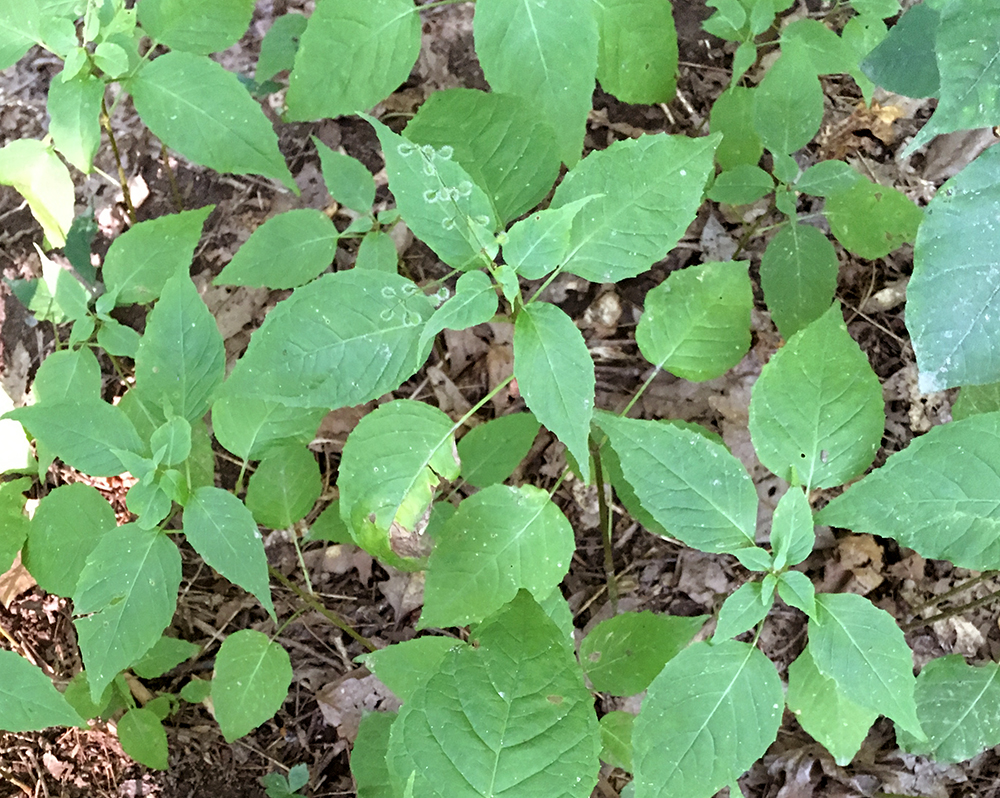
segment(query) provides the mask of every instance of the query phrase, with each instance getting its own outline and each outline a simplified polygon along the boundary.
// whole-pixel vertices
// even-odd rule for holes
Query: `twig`
[[[355,630],[339,615],[326,607],[315,597],[308,594],[302,590],[273,566],[269,566],[270,575],[285,587],[293,592],[296,596],[370,651],[376,651],[376,646]]]

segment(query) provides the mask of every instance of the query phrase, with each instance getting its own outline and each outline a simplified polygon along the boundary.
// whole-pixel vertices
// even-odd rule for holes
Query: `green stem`
[[[303,591],[280,572],[269,565],[269,574],[285,587],[291,591],[301,600],[311,608],[317,611],[333,624],[370,651],[376,651],[376,646],[355,630],[337,613],[327,608],[314,596],[308,594]]]
[[[296,552],[299,564],[302,570],[308,593],[313,596],[315,592],[307,567],[305,563],[300,545],[299,546],[298,535],[293,527],[289,531],[292,542]]]
[[[988,604],[1000,598],[1000,590],[968,603],[954,607],[942,612],[937,615],[922,619],[916,619],[900,626],[902,631],[907,632],[926,626],[928,626],[941,620],[961,615],[966,612]]]
[[[924,610],[935,606],[973,587],[996,577],[1000,572],[995,571],[987,571],[957,586],[952,589],[933,598],[919,605],[911,610],[911,615],[917,615]]]
[[[613,519],[609,507],[599,447],[591,440],[591,450],[595,466],[595,478],[598,495],[598,505],[604,555],[604,567],[609,599],[613,615],[617,615],[619,594],[618,584],[614,569],[613,553],[612,526]]]
[[[108,136],[118,171],[119,183],[123,191],[123,196],[131,223],[135,224],[137,220],[135,211],[119,151],[110,120],[110,116],[105,100],[102,96],[100,122]]]
[[[287,627],[299,617],[309,611],[310,607],[303,607],[296,610],[285,622],[281,624],[271,637],[272,641],[276,640]]]

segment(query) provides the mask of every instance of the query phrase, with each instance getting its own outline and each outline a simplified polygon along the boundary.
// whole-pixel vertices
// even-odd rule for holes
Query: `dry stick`
[[[269,566],[270,575],[285,587],[295,593],[297,597],[314,609],[343,631],[370,651],[376,651],[376,646],[355,630],[337,613],[325,607],[317,598],[306,593],[302,590],[273,566]]]
[[[101,107],[101,123],[107,133],[117,167],[120,185],[123,191],[123,196],[131,223],[135,224],[137,220],[135,211],[116,140],[113,132],[105,100],[102,96]]]
[[[919,605],[911,610],[911,615],[916,615],[924,610],[937,605],[973,587],[991,579],[1000,574],[1000,572],[994,570],[984,572],[977,577],[971,579]]]

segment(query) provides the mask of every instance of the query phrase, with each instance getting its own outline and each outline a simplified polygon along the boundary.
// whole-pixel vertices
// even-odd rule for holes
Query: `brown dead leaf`
[[[16,557],[11,567],[4,574],[0,575],[0,601],[5,609],[9,609],[14,599],[37,584],[33,577],[21,563],[20,552]]]
[[[374,711],[397,711],[402,704],[383,683],[373,674],[369,674],[366,669],[358,669],[336,681],[329,683],[319,690],[316,697],[322,715],[327,724],[336,728],[339,736],[352,742],[356,739],[360,722],[364,714]]]
[[[422,606],[423,602],[424,576],[423,572],[402,572],[392,569],[389,579],[378,583],[378,588],[388,601],[394,612],[397,619],[401,620],[414,610]]]
[[[874,101],[869,109],[863,102],[859,103],[851,115],[837,124],[829,125],[819,134],[818,141],[820,145],[819,158],[824,159],[842,160],[848,155],[868,148],[870,140],[866,133],[888,146],[895,142],[896,136],[893,124],[896,120],[905,116],[906,112],[898,106],[894,105],[883,106]]]
[[[317,431],[311,448],[336,453],[342,452],[346,439],[362,418],[374,409],[374,402],[362,405],[341,408],[329,412],[322,420]]]
[[[877,587],[884,581],[883,570],[883,548],[871,535],[850,535],[838,541],[835,558],[827,562],[822,583],[817,589],[821,592],[847,592],[866,595]]]

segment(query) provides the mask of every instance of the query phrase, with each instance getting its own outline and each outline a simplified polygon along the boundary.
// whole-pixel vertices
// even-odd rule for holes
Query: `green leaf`
[[[257,174],[278,180],[293,191],[298,191],[277,144],[277,137],[269,120],[235,75],[207,57],[185,52],[174,51],[158,57],[124,85],[131,94],[136,110],[149,129],[167,145],[194,162],[222,172]]]
[[[859,64],[886,36],[888,31],[884,22],[876,17],[859,15],[850,18],[841,33],[841,39],[854,50],[856,60]],[[858,66],[849,72],[861,90],[866,104],[871,105],[875,87]]]
[[[1000,264],[995,245],[996,215],[991,210],[1000,200],[1000,150],[991,147],[955,177],[945,183],[928,205],[915,242],[913,275],[907,287],[906,321],[912,337],[919,371],[919,388],[924,394],[960,385],[983,384],[1000,380]]]
[[[0,669],[5,674],[0,690],[0,729],[14,733],[36,730],[54,726],[78,726],[86,729],[86,723],[58,691],[44,673],[15,652],[0,649]]]
[[[709,262],[672,272],[665,281],[646,294],[643,313],[636,331],[636,341],[643,356],[659,368],[663,368],[684,379],[702,381],[720,376],[738,363],[750,347],[750,318],[753,307],[753,294],[746,262]]]
[[[715,8],[716,12],[701,25],[705,31],[724,39],[735,41],[741,38],[741,31],[747,24],[747,10],[739,0],[707,0],[706,5],[711,8]]]
[[[912,442],[906,449],[891,456],[886,464],[836,498],[817,515],[817,522],[895,538],[901,544],[929,558],[951,560],[956,566],[980,570],[1000,569],[1000,510],[991,497],[1000,489],[1000,467],[996,466],[1000,449],[1000,414],[990,413],[935,427]]]
[[[936,96],[940,89],[941,80],[935,50],[938,29],[940,24],[940,11],[925,2],[910,7],[890,30],[887,36],[860,64],[860,69],[871,80],[889,91],[917,98]]]
[[[254,0],[215,0],[207,6],[200,0],[139,0],[136,7],[138,20],[147,34],[153,39],[175,50],[204,54],[225,50],[240,39],[249,27],[254,7]]]
[[[778,593],[782,600],[788,605],[799,609],[811,618],[816,616],[815,601],[815,589],[812,583],[806,575],[797,571],[787,571],[778,577]]]
[[[585,672],[596,690],[618,696],[636,695],[646,689],[667,662],[684,649],[705,623],[706,616],[685,617],[661,615],[648,611],[623,613],[598,623],[580,643],[580,661]]]
[[[992,383],[985,385],[971,385],[962,387],[957,399],[952,406],[952,419],[958,421],[979,414],[1000,410],[1000,383]]]
[[[353,544],[353,538],[346,524],[341,517],[339,504],[339,500],[334,500],[324,509],[310,526],[302,542],[308,542],[314,540],[320,540],[338,544]]]
[[[72,598],[77,616],[74,621],[84,662],[88,672],[92,698],[96,701],[114,677],[142,657],[156,642],[173,617],[181,578],[181,558],[176,546],[164,533],[140,529],[136,524],[127,524],[105,533],[89,556]]]
[[[352,748],[350,762],[352,774],[355,780],[358,798],[399,798],[399,793],[393,789],[386,756],[390,737],[390,729],[397,716],[396,713],[382,712],[371,712],[362,717],[357,737]]]
[[[39,279],[11,281],[10,285],[13,292],[25,307],[34,314],[37,319],[59,324],[72,320],[78,320],[86,317],[90,294],[70,272],[44,255],[35,245],[42,267],[42,277]]]
[[[215,401],[212,408],[213,430],[218,441],[228,450],[244,460],[259,459],[272,448],[291,443],[307,444],[312,441],[319,425],[326,413],[326,409],[316,408],[289,407],[281,403],[248,396],[233,397],[223,396]]]
[[[268,565],[263,543],[252,514],[238,498],[229,492],[213,486],[197,488],[184,507],[183,530],[188,541],[209,566],[256,597],[271,617],[275,617],[269,586]]]
[[[26,498],[22,493],[31,486],[31,480],[27,478],[21,478],[0,483],[0,573],[6,573],[21,549],[31,526],[29,520],[24,514]]]
[[[444,329],[463,330],[478,324],[490,321],[497,312],[498,300],[493,284],[483,271],[471,271],[460,276],[456,284],[456,295],[436,310],[421,334],[421,350],[430,343],[437,334]],[[395,261],[395,247],[392,254]]]
[[[757,509],[757,495],[750,478],[743,466],[723,445],[688,429],[670,424],[622,418],[603,412],[597,414],[596,423],[609,437],[611,445],[620,460],[623,473],[644,508],[671,534],[691,546],[707,552],[729,552],[754,546]]]
[[[272,78],[279,72],[292,69],[301,37],[307,26],[307,17],[297,13],[285,13],[275,19],[262,40],[254,76],[257,83],[262,83]]]
[[[158,526],[170,513],[172,506],[171,498],[159,483],[141,482],[131,487],[126,498],[126,505],[129,511],[140,517],[136,522],[143,530],[151,530]]]
[[[823,115],[823,90],[805,54],[786,51],[771,67],[755,91],[753,113],[753,124],[765,147],[776,153],[790,154],[800,149],[810,142],[819,130]]]
[[[773,604],[773,595],[764,598],[762,582],[747,582],[742,585],[725,600],[720,610],[716,629],[712,639],[713,644],[730,639],[754,627],[764,619]]]
[[[406,80],[418,56],[421,39],[421,21],[412,0],[373,0],[360,5],[350,0],[323,0],[313,13],[301,38],[287,93],[288,118],[293,121],[307,121],[370,110]]]
[[[373,270],[396,274],[399,264],[399,255],[394,240],[386,233],[379,230],[372,230],[364,236],[359,247],[355,263],[355,268]]]
[[[287,529],[300,520],[312,509],[322,492],[322,482],[319,466],[312,452],[304,446],[291,444],[274,448],[266,453],[249,481],[246,498],[246,503],[258,524],[275,529]]]
[[[594,4],[600,39],[599,43],[597,76],[602,88],[623,102],[641,104],[666,103],[673,99],[676,89],[676,76],[678,65],[677,35],[670,5],[655,0],[603,0]]]
[[[91,476],[116,476],[125,470],[113,450],[119,449],[141,453],[143,445],[130,421],[120,408],[95,399],[51,404],[38,404],[9,411],[5,416],[20,422],[31,435],[67,464]]]
[[[892,17],[900,13],[900,0],[851,0],[851,4],[856,12],[860,15],[872,16],[881,19]]]
[[[45,358],[35,375],[31,390],[36,402],[44,404],[54,404],[75,399],[100,400],[101,380],[100,367],[94,354],[89,349],[56,351]]]
[[[40,15],[37,5],[33,3],[6,2],[0,5],[0,69],[5,69],[19,61],[37,41],[37,31]]]
[[[423,103],[405,129],[406,138],[418,144],[428,144],[439,149],[445,146],[453,147],[455,160],[488,195],[501,221],[506,222],[517,217],[538,204],[550,189],[558,174],[560,162],[554,130],[538,115],[530,102],[515,94],[488,93],[466,88],[453,88],[435,92]]]
[[[593,7],[570,0],[519,0],[515,4],[502,0],[483,0],[477,4],[474,22],[475,50],[492,91],[520,95],[555,132],[557,151],[562,161],[571,167],[580,159],[587,116],[591,107],[598,61],[598,29]]]
[[[813,196],[826,197],[834,193],[851,188],[855,184],[866,179],[846,162],[835,160],[823,160],[807,168],[795,183],[794,189]]]
[[[23,564],[42,588],[47,592],[66,597],[72,596],[88,558],[104,534],[116,527],[115,515],[111,506],[95,488],[79,483],[57,487],[39,502],[31,523],[22,557]]]
[[[215,206],[209,205],[198,209],[164,216],[138,223],[113,241],[105,258],[102,273],[108,292],[116,297],[117,304],[147,303],[157,299],[168,279],[177,274],[187,275],[205,221]]]
[[[763,144],[753,125],[754,90],[745,87],[734,86],[719,96],[713,105],[711,112],[710,125],[712,133],[722,133],[722,138],[715,153],[716,162],[723,169],[731,169],[739,165],[757,165],[763,151]]]
[[[153,769],[164,770],[168,769],[168,746],[166,734],[161,721],[154,712],[145,708],[138,707],[130,709],[118,722],[117,727],[119,741],[126,754],[137,762]]]
[[[320,211],[308,207],[287,211],[271,218],[255,230],[213,282],[217,285],[241,285],[278,289],[295,288],[312,280],[330,266],[336,250],[339,233],[331,220]]]
[[[860,706],[849,698],[851,686],[841,689],[835,680],[820,673],[811,655],[811,646],[807,647],[788,668],[787,704],[801,726],[833,755],[837,764],[843,767],[847,766],[858,751],[878,713]]]
[[[885,423],[884,404],[881,387],[864,354],[848,332],[838,303],[818,319],[797,333],[766,364],[752,390],[749,426],[754,447],[762,463],[774,473],[792,482],[793,473],[809,489],[840,485],[862,474],[871,465],[881,441]]]
[[[548,596],[566,576],[575,545],[572,527],[547,492],[530,485],[515,487],[493,485],[464,500],[442,531],[428,562],[424,595],[424,606],[418,628],[460,626],[480,621],[514,598],[520,589],[527,590],[540,600]]]
[[[854,703],[887,716],[912,734],[923,739],[914,699],[913,656],[893,618],[864,597],[854,594],[821,594],[816,596],[816,615],[809,621],[809,648],[819,673],[833,679]]]
[[[429,636],[409,640],[362,656],[357,659],[372,672],[404,702],[435,673],[439,670],[442,661],[451,649],[464,645],[463,641],[450,637]]]
[[[150,442],[153,453],[158,454],[160,450],[164,450],[160,463],[164,465],[178,465],[187,459],[191,452],[192,436],[191,424],[181,416],[174,416],[154,431]]]
[[[604,715],[600,720],[602,747],[600,756],[601,760],[615,767],[619,767],[628,772],[633,772],[631,736],[635,718],[632,714],[622,711],[612,711]]]
[[[422,325],[431,316],[433,307],[413,283],[400,276],[378,272],[353,270],[325,275],[296,291],[269,313],[261,327],[253,335],[248,349],[236,365],[223,389],[223,396],[250,396],[295,407],[334,409],[361,404],[396,388],[420,367],[427,352],[418,347]]]
[[[741,164],[722,172],[716,179],[708,193],[708,197],[717,202],[733,205],[750,204],[772,192],[775,187],[774,180],[768,173],[756,166]]]
[[[363,418],[350,434],[344,447],[339,470],[340,506],[342,516],[359,546],[393,565],[402,558],[419,558],[426,554],[423,532],[434,491],[442,479],[455,480],[459,473],[459,463],[454,445],[454,423],[443,412],[432,406],[407,400],[397,400],[383,405]]]
[[[482,188],[476,185],[460,164],[453,159],[454,150],[449,144],[436,149],[431,145],[417,145],[396,134],[380,123],[369,118],[380,140],[386,164],[386,170],[399,213],[414,234],[432,248],[445,263],[459,269],[481,266],[496,255],[498,248],[493,235],[498,226],[492,204]]]
[[[65,256],[75,270],[89,286],[94,286],[97,280],[95,267],[91,264],[92,247],[99,228],[92,213],[88,212],[75,217],[68,233],[64,251]]]
[[[152,679],[160,677],[194,656],[200,651],[201,647],[193,643],[168,636],[162,636],[146,654],[132,666],[132,670],[140,677],[146,679]]]
[[[897,189],[861,180],[849,188],[829,194],[824,208],[832,232],[840,243],[851,252],[864,258],[875,259],[883,257],[905,243],[913,241],[924,216],[923,210]]]
[[[97,702],[92,700],[86,671],[78,671],[67,685],[63,694],[67,702],[84,718],[95,718],[108,719],[124,705],[121,699],[121,695],[115,683],[109,684],[100,698]]]
[[[764,572],[770,572],[774,567],[774,559],[770,553],[763,548],[754,546],[749,548],[737,549],[734,554],[741,564],[749,570]]]
[[[157,396],[165,412],[174,413],[192,422],[204,416],[210,406],[213,393],[222,383],[225,371],[225,349],[215,319],[204,303],[190,278],[185,274],[178,274],[168,280],[164,286],[159,300],[147,319],[146,328],[136,355],[136,381],[147,395]]]
[[[284,703],[293,674],[288,654],[281,646],[260,632],[247,629],[229,635],[223,643],[216,658],[211,694],[216,719],[227,743],[247,734],[274,716]]]
[[[510,228],[503,246],[504,261],[526,279],[540,279],[562,263],[569,251],[573,223],[578,213],[594,197],[587,197],[556,208],[550,208],[536,212],[517,222]]]
[[[805,493],[797,487],[790,487],[779,501],[774,513],[770,536],[770,542],[774,557],[774,568],[778,570],[798,564],[807,558],[812,551],[815,539],[812,511]]]
[[[809,19],[797,19],[783,28],[781,34],[781,48],[783,53],[790,53],[797,58],[801,56],[805,63],[809,64],[811,73],[818,75],[848,73],[857,67],[857,59],[853,51],[838,35],[819,20]]]
[[[515,321],[513,342],[514,354],[514,376],[527,405],[537,418],[564,443],[577,463],[589,463],[588,437],[594,404],[595,380],[593,362],[581,333],[562,309],[547,303],[534,303],[525,306]]]
[[[0,185],[10,185],[24,197],[50,245],[55,248],[62,247],[73,220],[75,192],[72,180],[67,168],[49,146],[32,139],[16,139],[0,149]]]
[[[195,704],[200,703],[210,696],[211,688],[211,682],[207,680],[193,678],[183,686],[179,694],[184,700]]]
[[[712,170],[712,158],[719,137],[711,136],[698,138],[654,134],[616,142],[606,149],[592,152],[567,174],[555,193],[550,207],[559,208],[588,197],[594,197],[575,217],[571,233],[570,249],[564,263],[565,270],[594,282],[613,282],[637,275],[665,256],[679,241],[701,205],[704,187]]]
[[[477,629],[478,647],[460,646],[447,654],[439,670],[407,700],[391,730],[387,760],[398,792],[412,778],[414,797],[438,796],[559,795],[568,798],[588,798],[596,782],[599,766],[599,732],[591,695],[584,685],[569,642],[526,591]]]
[[[733,640],[719,644],[697,643],[674,657],[651,684],[632,734],[636,798],[690,797],[710,795],[733,782],[763,754],[776,736],[780,723],[783,694],[780,680],[771,662],[756,648]]]
[[[49,132],[57,149],[64,155],[69,162],[85,173],[91,172],[93,160],[99,147],[101,134],[99,117],[105,86],[104,81],[88,72],[66,81],[53,79],[49,86],[47,109],[50,117]]]
[[[464,480],[475,487],[483,488],[504,482],[513,472],[528,453],[539,431],[539,422],[531,412],[510,414],[493,419],[470,430],[458,443],[458,452],[461,464],[461,473]]]
[[[996,89],[1000,81],[1000,61],[997,57],[997,42],[1000,37],[1000,8],[988,0],[968,0],[962,3],[947,3],[940,10],[940,19],[934,46],[940,78],[939,102],[931,118],[903,151],[904,158],[939,134],[994,125],[1000,120],[1000,97]]]
[[[376,186],[372,175],[360,161],[343,153],[332,150],[314,135],[312,139],[319,155],[323,177],[329,194],[340,203],[362,214],[370,212],[375,199]]]
[[[948,655],[928,661],[917,677],[916,686],[917,714],[928,739],[923,743],[900,729],[901,744],[908,752],[932,755],[936,762],[955,763],[967,760],[1000,743],[1000,666],[991,661],[975,667],[967,664],[961,655]]]
[[[819,318],[830,308],[836,289],[839,262],[833,245],[819,229],[810,225],[793,222],[781,228],[768,244],[761,260],[760,269],[761,286],[773,320],[785,338],[790,338],[809,324]]]

